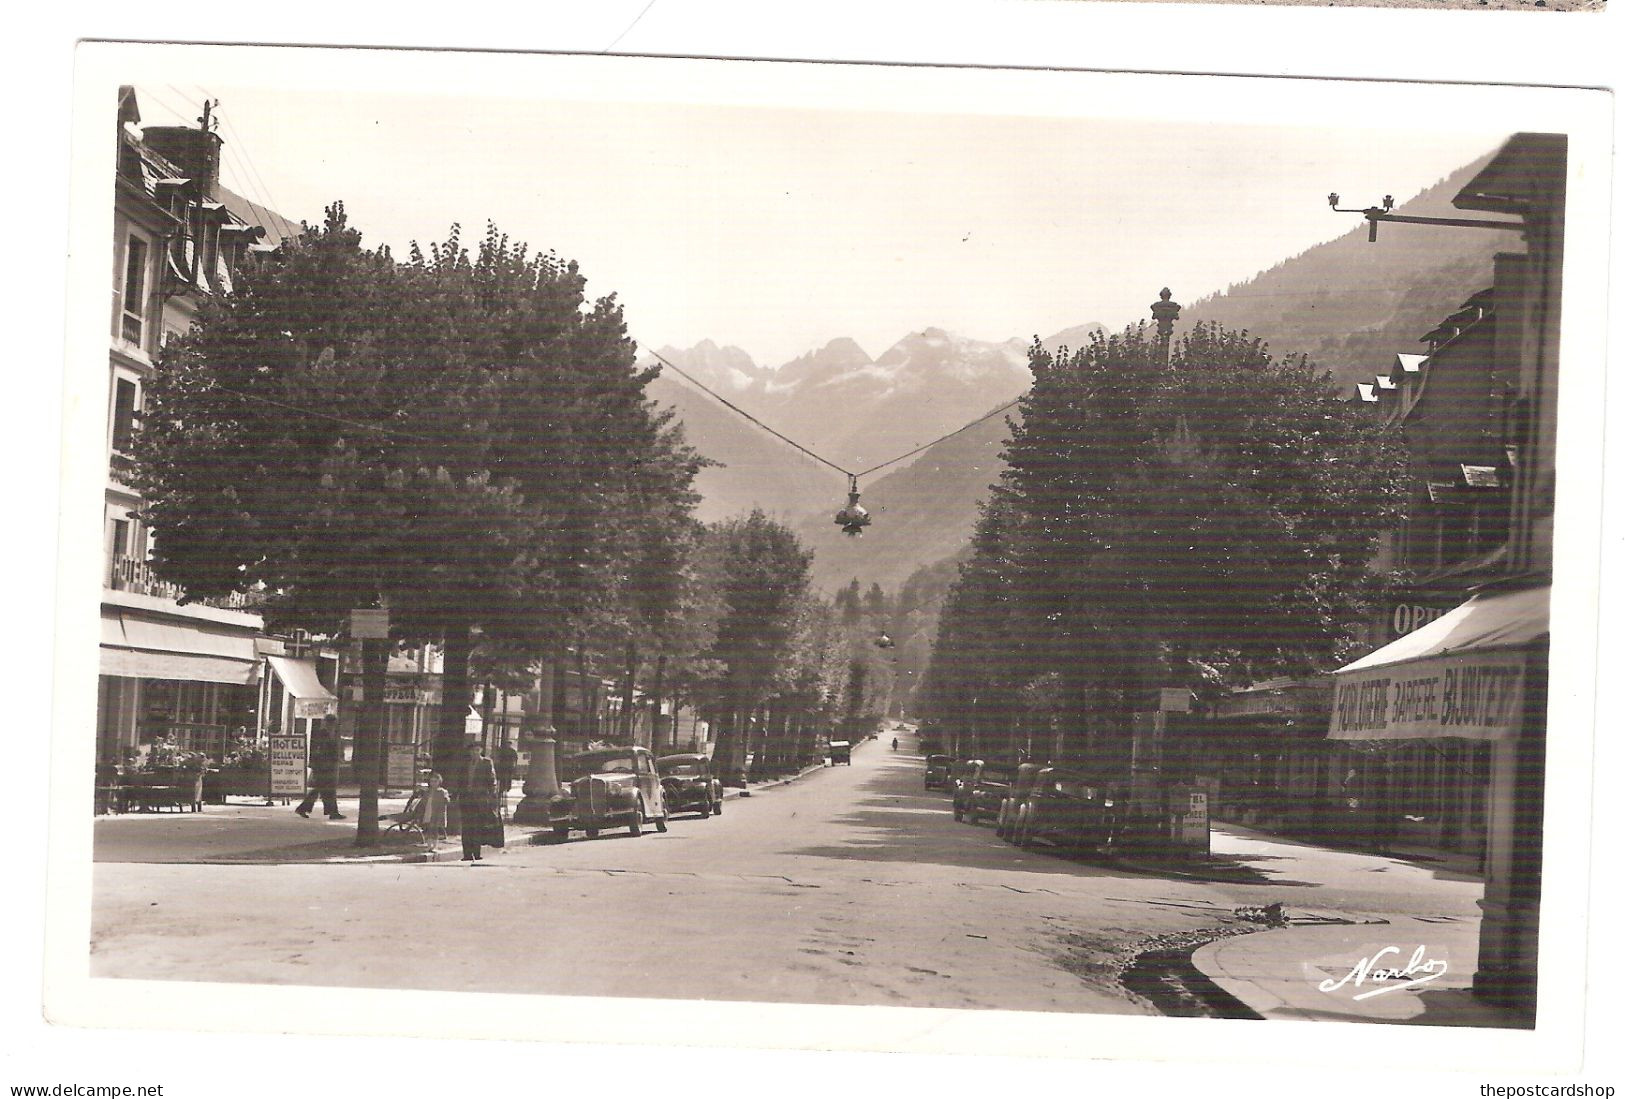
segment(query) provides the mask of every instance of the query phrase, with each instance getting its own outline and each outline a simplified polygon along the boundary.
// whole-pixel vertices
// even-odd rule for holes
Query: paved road
[[[674,820],[670,832],[511,848],[480,864],[244,865],[97,863],[91,968],[96,976],[374,987],[1085,1012],[1150,1013],[1117,983],[1118,968],[1150,940],[1234,922],[1234,908],[1280,900],[1291,906],[1465,917],[1476,914],[1477,883],[1389,859],[1333,852],[1236,833],[1217,837],[1217,850],[1236,849],[1246,860],[1240,880],[1222,883],[1175,879],[1012,848],[985,828],[953,823],[943,795],[922,791],[920,757],[873,741],[854,752],[854,766],[823,769],[792,784],[728,802],[723,816]]]

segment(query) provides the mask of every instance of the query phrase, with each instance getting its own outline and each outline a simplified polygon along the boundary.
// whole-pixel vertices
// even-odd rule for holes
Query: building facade
[[[288,222],[222,187],[219,181],[220,138],[204,120],[199,127],[139,127],[140,113],[135,90],[121,88],[117,116],[107,402],[103,578],[96,756],[105,763],[123,762],[158,740],[220,759],[236,737],[262,729],[267,705],[266,656],[282,651],[265,633],[249,598],[188,602],[179,588],[158,578],[147,563],[152,539],[142,522],[130,450],[143,405],[144,389],[156,371],[164,341],[187,330],[206,296],[230,291],[233,275],[255,250],[270,248],[293,228]]]
[[[1420,511],[1421,531],[1406,531],[1408,539],[1432,550],[1433,573],[1418,577],[1419,583],[1462,583],[1470,594],[1461,603],[1336,672],[1329,735],[1333,741],[1357,744],[1463,742],[1483,764],[1484,898],[1474,992],[1534,1020],[1537,987],[1547,725],[1546,712],[1556,475],[1557,390],[1568,147],[1563,135],[1526,133],[1513,136],[1453,200],[1459,209],[1511,218],[1523,236],[1524,252],[1497,257],[1494,287],[1433,333],[1435,359],[1494,314],[1493,329],[1458,380],[1461,413],[1440,402],[1434,421],[1459,421],[1459,432],[1439,465],[1425,466],[1433,512]],[[1502,546],[1490,545],[1503,522]]]

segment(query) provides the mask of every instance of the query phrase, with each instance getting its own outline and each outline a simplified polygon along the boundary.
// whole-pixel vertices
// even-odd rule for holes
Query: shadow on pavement
[[[1308,887],[1315,883],[1280,878],[1254,865],[1291,859],[1274,855],[1220,856],[1208,863],[1160,863],[1150,860],[1117,861],[1074,849],[1043,846],[1017,848],[999,839],[991,825],[972,825],[952,820],[952,796],[944,792],[922,790],[923,770],[918,757],[902,756],[884,759],[857,787],[866,796],[857,810],[831,820],[852,827],[854,838],[842,844],[796,848],[788,853],[841,860],[886,863],[929,864],[1086,878],[1174,877],[1191,881],[1278,887]]]

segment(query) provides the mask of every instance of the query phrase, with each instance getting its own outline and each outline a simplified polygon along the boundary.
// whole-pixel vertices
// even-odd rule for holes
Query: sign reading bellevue
[[[1523,652],[1473,652],[1377,667],[1337,677],[1331,720],[1330,738],[1365,740],[1455,736],[1473,739],[1497,739],[1515,732],[1521,721],[1525,660]]]
[[[289,795],[301,796],[305,793],[306,773],[306,745],[304,736],[272,736],[270,742],[271,794],[276,796]]]

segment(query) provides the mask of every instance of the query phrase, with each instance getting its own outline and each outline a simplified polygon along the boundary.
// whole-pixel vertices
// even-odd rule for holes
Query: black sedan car
[[[712,773],[710,760],[706,756],[697,754],[674,754],[658,758],[656,764],[664,791],[668,811],[673,814],[680,812],[697,812],[703,819],[722,812],[723,788],[720,780]]]
[[[1017,774],[1018,766],[1014,761],[987,760],[977,762],[973,773],[957,786],[954,794],[953,813],[955,820],[964,820],[973,825],[986,821],[994,821],[998,818],[1001,806]]]
[[[1051,766],[1039,772],[1031,792],[1017,810],[1011,838],[1017,846],[1026,846],[1041,841],[1063,847],[1103,853],[1110,849],[1116,836],[1119,820],[1114,789],[1079,771]]]

